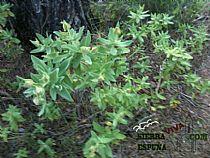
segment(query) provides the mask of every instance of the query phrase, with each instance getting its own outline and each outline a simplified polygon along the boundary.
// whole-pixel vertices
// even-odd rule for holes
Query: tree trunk
[[[12,19],[12,24],[19,37],[24,41],[29,40],[34,38],[35,33],[39,33],[43,34],[48,33],[52,33],[53,31],[61,29],[61,24],[59,23],[63,20],[65,20],[70,23],[73,28],[77,29],[81,26],[90,26],[88,21],[89,1],[87,0],[0,0],[0,2],[8,2],[12,4],[13,4],[13,6],[12,10],[16,17],[13,21]]]

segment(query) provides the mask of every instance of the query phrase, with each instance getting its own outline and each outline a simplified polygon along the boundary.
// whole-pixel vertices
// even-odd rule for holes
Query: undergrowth
[[[6,67],[7,62],[13,62],[22,52],[23,54],[23,50],[20,44],[20,41],[16,36],[13,29],[9,29],[6,27],[10,24],[9,21],[10,18],[14,18],[14,14],[10,11],[11,5],[7,4],[1,4],[0,2],[0,57],[1,63],[0,72],[0,82],[1,82],[0,86],[3,86],[0,88],[11,87],[12,87],[12,83],[11,82],[7,77],[7,75],[11,69]],[[5,59],[5,61],[2,61],[1,59]]]
[[[56,121],[62,117],[62,112],[56,101],[64,100],[73,104],[74,100],[73,94],[76,90],[81,92],[90,89],[90,106],[95,106],[97,112],[101,112],[101,118],[94,118],[92,122],[92,126],[90,130],[90,135],[83,148],[83,153],[86,158],[95,158],[99,157],[106,158],[113,157],[112,147],[126,138],[125,133],[120,130],[119,126],[128,124],[133,118],[136,110],[143,107],[154,111],[179,106],[179,100],[175,92],[181,84],[185,89],[187,94],[196,98],[196,94],[210,92],[210,81],[201,79],[197,74],[193,73],[191,62],[195,54],[200,53],[208,39],[206,28],[203,26],[197,28],[186,24],[180,25],[177,31],[179,38],[173,39],[169,32],[168,27],[173,24],[173,16],[162,13],[151,13],[145,10],[143,6],[139,6],[135,11],[130,11],[129,20],[121,25],[118,23],[115,28],[110,28],[107,36],[100,36],[93,41],[90,31],[84,32],[84,26],[77,32],[65,21],[62,22],[63,30],[54,32],[55,39],[50,34],[47,38],[37,33],[36,41],[30,41],[37,47],[30,52],[35,55],[30,56],[36,73],[31,73],[31,78],[27,79],[18,76],[20,82],[20,86],[25,88],[24,94],[28,97],[32,98],[33,102],[39,109],[38,116],[41,120],[45,120]],[[10,141],[11,134],[21,130],[21,126],[26,120],[23,115],[20,108],[14,105],[9,105],[6,111],[1,115],[5,125],[0,127],[0,138],[5,142]],[[50,158],[57,157],[54,147],[57,143],[49,136],[48,138],[39,136],[47,132],[44,125],[37,122],[33,131],[27,133],[29,137],[35,141],[38,156],[46,156]],[[14,154],[18,158],[30,157],[31,154],[26,145]],[[37,53],[42,54],[42,58],[35,57]],[[128,29],[120,29],[124,27]]]
[[[14,17],[14,14],[10,11],[10,7],[12,7],[8,4],[3,4],[1,5],[0,6],[0,55],[3,55],[8,58],[7,59],[11,58],[14,59],[19,54],[23,51],[20,45],[20,40],[17,39],[13,31],[14,30],[8,30],[6,27],[6,25],[8,18],[13,17]]]
[[[207,0],[166,0],[113,0],[102,0],[101,2],[97,1],[91,1],[91,11],[93,15],[92,17],[93,17],[91,21],[94,25],[92,26],[98,31],[103,31],[107,29],[109,28],[107,27],[113,26],[119,21],[127,21],[128,19],[129,11],[135,10],[138,9],[139,4],[140,5],[144,5],[146,10],[150,10],[151,13],[165,13],[170,15],[171,16],[175,16],[173,20],[175,24],[171,27],[176,27],[180,23],[189,23],[196,17],[198,12],[202,9],[203,5],[209,1]]]

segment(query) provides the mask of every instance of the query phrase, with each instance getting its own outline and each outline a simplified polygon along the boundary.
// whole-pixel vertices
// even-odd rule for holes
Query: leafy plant
[[[91,136],[90,138],[85,145],[84,150],[84,155],[87,157],[96,157],[97,154],[104,158],[112,157],[112,151],[110,147],[109,143],[113,142],[113,143],[120,140],[124,139],[126,137],[122,134],[121,134],[119,130],[110,130],[110,128],[105,128],[95,122],[93,122],[93,127],[96,132],[91,131]],[[99,133],[98,135],[95,133],[97,132]]]
[[[48,138],[45,142],[41,140],[38,140],[39,148],[38,153],[40,154],[41,153],[45,153],[51,158],[53,158],[55,156],[55,152],[52,148],[52,146],[56,145],[55,144],[54,141],[50,138]]]
[[[4,54],[8,59],[9,57],[14,59],[17,55],[23,52],[23,50],[19,44],[20,44],[20,42],[14,35],[13,31],[11,30],[6,29],[5,26],[8,18],[10,17],[14,17],[14,15],[10,10],[11,5],[7,4],[0,4],[0,54]]]
[[[144,11],[144,6],[139,6],[139,9],[135,11],[137,12],[130,11],[130,16],[127,16],[131,19],[134,20],[135,23],[139,23],[146,18],[150,16],[149,14],[146,14],[150,11]]]
[[[112,27],[119,21],[126,21],[128,20],[129,12],[132,11],[132,13],[130,16],[139,16],[143,15],[147,17],[147,14],[145,14],[140,10],[137,9],[139,5],[142,6],[144,5],[146,10],[150,10],[150,12],[155,13],[164,13],[175,16],[174,20],[176,25],[172,26],[177,26],[181,23],[189,23],[193,20],[192,19],[196,17],[197,13],[200,11],[204,4],[205,4],[209,1],[207,0],[175,0],[177,1],[171,0],[121,0],[115,1],[117,0],[107,0],[100,3],[98,2],[91,1],[91,14],[92,12],[94,18],[90,20],[93,25],[92,28],[97,31],[99,30],[99,31],[107,29],[107,25],[108,27]],[[135,11],[138,10],[138,13]],[[134,15],[133,13],[135,12],[136,12]]]
[[[44,128],[44,124],[39,124],[35,123],[34,126],[35,126],[35,130],[33,132],[34,134],[38,133],[42,134],[46,134],[46,130]]]
[[[8,142],[8,136],[10,133],[10,131],[8,127],[4,128],[0,126],[0,137],[4,142]]]
[[[28,158],[28,155],[29,153],[26,148],[22,149],[19,149],[17,153],[14,154],[15,158]]]
[[[22,117],[20,109],[19,110],[16,106],[10,105],[9,104],[9,108],[8,108],[6,113],[1,114],[2,118],[2,120],[7,121],[9,124],[11,130],[17,131],[18,129],[18,124],[22,122],[24,122],[25,119]]]
[[[137,62],[133,67],[137,69],[142,73],[148,72],[152,72],[151,71],[152,66],[150,66],[150,61],[148,56],[144,56],[146,57],[139,58]]]
[[[184,35],[180,42],[180,43],[185,44],[186,47],[189,48],[192,53],[197,54],[201,53],[202,50],[205,42],[207,42],[209,40],[206,26],[200,25],[202,26],[196,27],[184,24],[179,26],[179,32],[184,34],[182,35]]]
[[[14,15],[10,10],[11,5],[7,4],[1,4],[0,11],[0,24],[3,26],[5,26],[6,22],[6,18],[10,17],[14,17]]]
[[[128,53],[130,49],[124,48],[131,44],[131,41],[121,41],[123,37],[119,37],[118,31],[116,30],[120,28],[110,29],[108,39],[100,38],[97,40],[102,44],[92,49],[91,49],[90,45],[91,39],[89,31],[86,37],[82,38],[83,28],[80,29],[79,33],[77,33],[65,22],[63,22],[63,26],[64,32],[54,32],[57,36],[56,40],[52,40],[50,36],[45,39],[42,35],[37,35],[38,39],[33,42],[38,48],[31,52],[34,53],[44,52],[47,54],[42,56],[46,59],[42,60],[34,56],[31,57],[35,70],[39,73],[31,75],[31,79],[25,79],[18,77],[24,82],[23,86],[29,88],[24,92],[27,97],[33,96],[33,102],[37,105],[41,105],[40,109],[39,116],[45,115],[47,118],[54,109],[49,107],[55,107],[52,102],[47,102],[46,93],[50,95],[52,101],[56,100],[58,95],[65,99],[69,101],[73,101],[70,93],[75,89],[82,89],[88,87],[94,88],[98,82],[103,81],[108,85],[112,82],[115,82],[115,79],[118,75],[127,70],[126,67],[125,58],[121,55]],[[70,69],[76,69],[70,73],[69,71]],[[50,111],[47,113],[47,109]]]

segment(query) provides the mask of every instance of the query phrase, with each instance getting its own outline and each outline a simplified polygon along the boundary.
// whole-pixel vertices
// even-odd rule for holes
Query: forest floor
[[[162,110],[155,113],[142,109],[140,114],[137,114],[135,119],[124,130],[127,134],[127,139],[116,146],[113,152],[115,158],[210,158],[210,93],[199,97],[196,101],[182,92],[180,87],[179,91],[180,95],[181,105],[173,109]],[[50,135],[56,142],[57,152],[61,154],[59,158],[82,158],[82,149],[84,142],[89,136],[89,134],[87,134],[92,115],[91,112],[87,113],[75,123],[73,124],[77,108],[67,107],[69,105],[62,105],[61,108],[65,109],[63,114],[65,117],[59,121],[52,123],[47,123],[48,135],[46,138]],[[28,115],[26,128],[29,132],[32,127],[36,117],[37,109],[30,100],[25,98],[22,91],[16,91],[18,84],[10,84],[16,80],[16,76],[28,77],[29,73],[33,71],[30,60],[30,54],[24,54],[14,61],[8,62],[0,57],[0,70],[6,69],[7,73],[0,72],[0,95],[2,102],[0,99],[0,113],[3,113],[7,107],[8,103],[15,104],[24,109],[26,109],[22,112]],[[143,122],[149,119],[157,119],[160,125],[146,129],[144,133],[164,133],[165,139],[163,140],[140,140],[138,133],[132,130],[132,127],[138,124],[139,118],[144,118]],[[193,62],[194,67],[194,71],[202,77],[202,79],[210,79],[210,44],[208,44],[203,51],[202,55],[198,55]],[[8,144],[0,141],[0,158],[7,158],[14,157],[10,154],[18,149],[18,147],[28,143],[26,142],[21,142],[21,136],[19,139],[21,143],[17,142],[17,140],[12,141]],[[146,144],[144,143],[158,144],[158,143],[166,145],[166,150],[153,151],[148,149],[148,151],[138,150],[138,144]],[[199,15],[205,17],[195,22],[195,25],[204,24],[207,26],[210,34],[210,11],[208,10]],[[208,141],[203,140],[191,141],[186,137],[190,134],[202,134],[204,133],[208,134]],[[169,134],[163,131],[167,127],[174,126],[181,123],[184,127]],[[34,146],[29,144],[32,140],[27,138],[29,147],[30,147],[32,151]],[[83,121],[85,117],[87,121]],[[34,158],[37,157],[35,153]]]
[[[145,119],[142,121],[145,121],[149,119],[158,120],[159,124],[153,127],[149,127],[142,132],[145,133],[164,133],[165,139],[163,140],[144,140],[140,139],[138,134],[134,131],[132,131],[132,127],[138,124],[138,122],[131,124],[128,130],[133,132],[129,135],[127,141],[121,144],[116,152],[117,152],[116,158],[210,158],[210,93],[198,97],[199,99],[195,101],[190,97],[183,93],[181,89],[179,90],[180,95],[181,105],[175,108],[174,110],[170,109],[160,111],[154,114],[149,114],[147,110],[145,113],[141,113],[141,119],[145,114]],[[208,43],[203,51],[201,55],[194,56],[193,67],[193,71],[197,74],[204,80],[210,80],[210,43]],[[198,25],[205,24],[208,28],[208,33],[210,33],[210,10],[208,9],[210,5],[207,5],[207,9],[204,9],[199,15],[204,18],[201,20],[195,21],[193,25]],[[166,144],[166,150],[159,150],[155,151],[151,150],[138,150],[138,144]],[[175,129],[169,133],[165,132],[166,127],[176,127],[180,122],[183,126],[183,128],[176,130]],[[198,134],[207,134],[208,140],[199,140]],[[190,140],[188,136],[193,134],[197,134],[198,140]]]

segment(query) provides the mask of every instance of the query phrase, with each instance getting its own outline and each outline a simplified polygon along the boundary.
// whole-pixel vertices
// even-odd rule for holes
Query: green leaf
[[[183,56],[183,58],[189,59],[193,59],[193,58],[190,54],[186,53],[184,53]]]
[[[98,38],[98,41],[105,45],[111,44],[110,43],[110,41],[103,38]]]
[[[77,38],[78,40],[81,39],[82,35],[83,35],[84,27],[83,25],[82,28],[81,26],[77,35]]]
[[[111,158],[113,157],[112,152],[112,151],[109,145],[106,145],[105,151],[107,156]]]
[[[63,87],[67,88],[65,89],[71,89],[69,90],[73,91],[73,87],[72,89],[73,85],[71,79],[67,76],[65,76],[62,83]]]
[[[117,49],[113,47],[111,47],[110,51],[110,55],[111,54],[115,56],[117,55]]]
[[[50,83],[51,85],[55,84],[58,80],[59,78],[58,73],[59,75],[59,68],[57,68],[51,72],[50,75]]]
[[[50,90],[50,95],[53,100],[56,101],[57,95],[56,89],[51,87]]]
[[[165,97],[161,95],[156,91],[156,95],[159,99],[163,100],[167,100],[166,99]]]
[[[72,62],[73,62],[73,68],[75,68],[76,69],[79,65],[82,57],[81,54],[77,54],[74,58]]]
[[[65,99],[69,101],[73,101],[72,97],[71,96],[69,91],[64,87],[63,87],[61,91],[58,91],[58,94]]]
[[[46,105],[47,104],[43,104],[40,111],[39,111],[38,115],[39,117],[43,115],[45,113]]]
[[[80,48],[79,49],[79,44],[72,44],[74,45],[70,44],[64,44],[66,45],[62,45],[62,49],[64,50],[68,50],[72,53],[74,53],[79,52]]]
[[[89,30],[87,33],[87,36],[83,38],[81,42],[81,46],[86,46],[86,47],[90,46],[91,40],[91,36]]]
[[[43,70],[41,71],[48,72],[48,69],[46,64],[40,59],[32,55],[31,58],[31,59],[33,63],[34,68],[38,71]]]
[[[44,43],[42,42],[46,39],[40,34],[36,33],[36,36],[41,43]]]
[[[60,65],[59,68],[60,72],[59,70],[59,75],[61,75],[65,74],[65,73],[67,70],[70,64],[70,59],[68,59],[64,60]]]
[[[43,46],[41,46],[31,51],[30,53],[35,54],[36,53],[40,53],[45,51],[45,47]]]
[[[119,133],[118,129],[117,131],[114,131],[113,134],[116,139],[122,140],[126,138],[126,136],[120,133]]]
[[[106,149],[105,151],[106,146],[103,144],[99,144],[99,147],[98,145],[97,151],[102,158],[107,158],[106,155]]]
[[[60,23],[63,25],[63,29],[66,33],[70,28],[71,27],[69,23],[68,24],[65,20]]]
[[[120,42],[116,45],[120,47],[125,47],[129,46],[132,42],[132,40],[127,40],[129,41]]]
[[[99,137],[99,141],[104,144],[110,143],[113,139],[114,138],[107,138]]]
[[[94,121],[93,122],[93,129],[97,132],[99,133],[103,133],[105,130],[103,127]]]
[[[96,140],[98,141],[98,137],[96,133],[93,131],[91,131],[91,137]]]
[[[59,63],[63,61],[63,59],[67,58],[69,56],[66,54],[62,55],[59,55],[58,57],[58,55],[54,58],[53,59],[54,63]]]
[[[92,63],[91,59],[88,55],[84,54],[83,57],[83,58],[87,64],[91,65]]]
[[[59,55],[58,56],[59,53],[55,51],[54,52],[50,52],[52,53],[46,55],[42,55],[42,57],[43,57],[50,60],[57,58]]]
[[[118,39],[118,35],[117,34],[116,35],[114,31],[115,29],[114,28],[110,28],[109,30],[108,37],[108,38],[110,41],[114,41]]]

